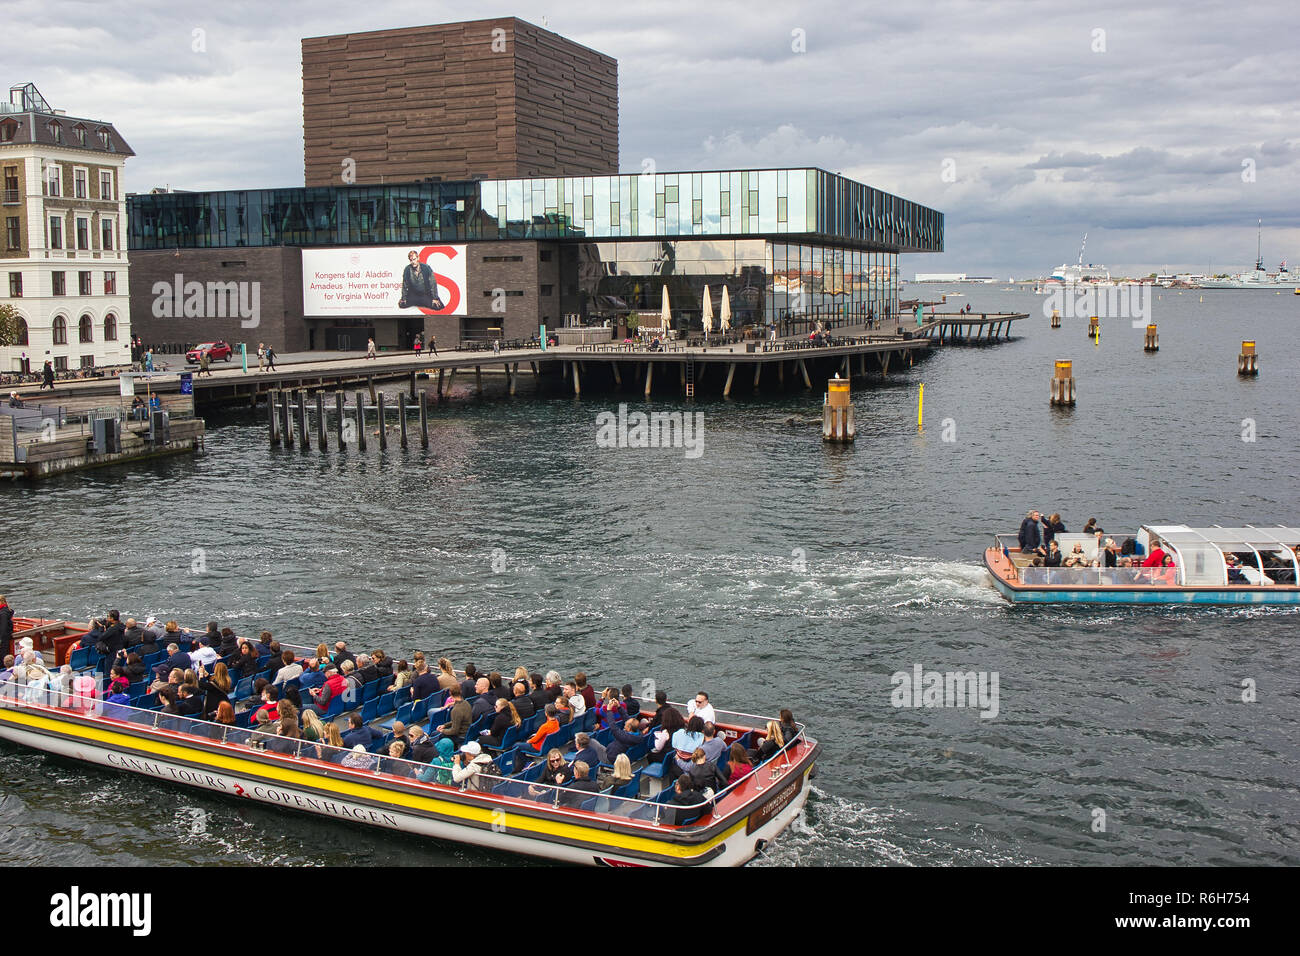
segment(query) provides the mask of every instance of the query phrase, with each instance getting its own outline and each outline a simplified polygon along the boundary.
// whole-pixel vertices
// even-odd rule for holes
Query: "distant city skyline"
[[[963,272],[1004,277],[1043,275],[1076,258],[1086,231],[1085,262],[1104,263],[1113,274],[1247,271],[1255,260],[1257,218],[1263,220],[1263,256],[1269,269],[1300,262],[1300,114],[1294,96],[1298,71],[1288,30],[1292,7],[1279,2],[1256,5],[1247,19],[1209,2],[1078,5],[954,3],[867,10],[823,1],[779,6],[758,15],[746,4],[649,0],[628,13],[592,2],[429,4],[419,7],[377,0],[360,12],[350,3],[230,3],[220,7],[111,0],[96,5],[93,25],[79,26],[84,5],[56,2],[6,7],[7,28],[19,41],[6,53],[5,86],[33,81],[56,109],[113,122],[137,153],[125,170],[128,190],[264,188],[302,184],[301,37],[439,22],[516,15],[619,60],[620,170],[819,165],[945,212],[945,254],[904,256],[900,272]]]

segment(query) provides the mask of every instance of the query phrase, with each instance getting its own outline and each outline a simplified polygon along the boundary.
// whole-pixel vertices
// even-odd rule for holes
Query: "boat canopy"
[[[1184,586],[1229,584],[1226,554],[1235,555],[1248,582],[1253,584],[1294,583],[1300,578],[1300,567],[1297,563],[1296,547],[1300,547],[1300,529],[1287,527],[1193,528],[1183,525],[1143,526],[1142,530],[1152,543],[1159,543],[1175,553]]]

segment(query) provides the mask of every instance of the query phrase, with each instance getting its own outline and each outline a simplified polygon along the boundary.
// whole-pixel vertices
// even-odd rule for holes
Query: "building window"
[[[114,249],[114,242],[115,222],[113,218],[109,217],[101,217],[101,249],[108,251]]]
[[[94,355],[84,355],[80,357],[80,365],[82,369],[94,367]]]
[[[109,134],[106,128],[101,127],[96,130],[96,133],[102,147],[108,148],[110,144],[110,139]]]
[[[66,319],[62,316],[56,316],[53,321],[52,331],[53,337],[53,344],[58,345],[67,345],[67,328]]]
[[[20,346],[29,346],[29,333],[27,324],[24,318],[19,317],[17,320],[17,328],[15,345]]]
[[[89,343],[93,342],[93,322],[90,314],[83,314],[79,321],[79,343]]]
[[[50,197],[61,197],[61,175],[62,171],[60,166],[52,164],[46,167],[46,195]]]
[[[78,145],[85,146],[86,142],[86,127],[82,124],[79,123],[73,127],[73,133]]]
[[[82,250],[86,250],[90,248],[89,237],[89,219],[82,217],[76,217],[76,248]]]
[[[56,250],[61,250],[63,247],[62,224],[63,225],[61,217],[53,216],[50,219],[50,248]]]
[[[81,199],[88,198],[88,171],[84,168],[74,168],[74,197]]]
[[[57,296],[61,296],[66,295],[66,273],[62,271],[55,271],[51,273],[52,283],[52,295]]]
[[[3,199],[4,204],[16,204],[20,202],[20,195],[17,166],[6,166],[4,170]]]
[[[22,297],[23,292],[22,277],[22,272],[9,272],[9,296],[15,298]]]
[[[525,294],[523,291],[509,290],[501,290],[501,294],[508,297],[521,297]],[[484,290],[483,295],[486,297],[491,297],[497,294],[496,290]]]
[[[117,320],[115,314],[109,313],[106,317],[104,323],[104,341],[117,341]]]
[[[55,356],[53,360],[53,365],[56,372],[66,372],[68,367],[66,356]],[[66,344],[66,334],[65,337],[65,341],[61,344]]]
[[[13,142],[19,125],[17,121],[11,118],[5,118],[0,124],[0,142]]]
[[[64,140],[62,126],[58,121],[52,120],[47,123],[47,128],[55,144],[62,144]]]
[[[6,236],[7,248],[10,250],[16,250],[21,248],[21,236],[20,221],[18,217],[7,217],[6,222]]]
[[[523,256],[485,256],[482,261],[486,263],[509,262],[523,262]]]
[[[102,200],[114,200],[113,175],[111,171],[100,171],[100,193],[99,198]]]
[[[551,284],[544,284],[540,286],[540,294],[543,296],[549,296],[553,294],[554,286]]]
[[[104,295],[112,295],[116,294],[116,282],[115,271],[107,271],[103,273],[104,285]]]
[[[92,295],[92,273],[88,271],[82,271],[78,273],[79,277],[79,295],[84,296]]]

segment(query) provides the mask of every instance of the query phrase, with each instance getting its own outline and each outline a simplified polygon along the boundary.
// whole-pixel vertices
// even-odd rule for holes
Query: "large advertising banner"
[[[425,246],[351,247],[302,250],[304,316],[371,316],[466,315],[466,245],[429,245]]]

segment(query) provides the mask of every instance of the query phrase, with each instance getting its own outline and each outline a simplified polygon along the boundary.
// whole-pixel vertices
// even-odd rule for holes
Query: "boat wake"
[[[1039,861],[981,844],[980,834],[967,834],[960,844],[946,841],[942,835],[942,828],[925,828],[905,811],[888,806],[876,807],[858,803],[813,787],[803,814],[748,865],[757,867],[842,866],[1029,865]],[[914,838],[908,830],[918,831]]]

